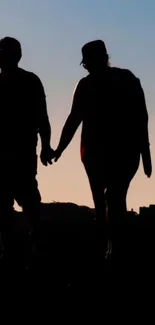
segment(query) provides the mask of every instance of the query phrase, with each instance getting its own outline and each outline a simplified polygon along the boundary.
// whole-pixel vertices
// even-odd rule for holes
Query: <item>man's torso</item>
[[[36,105],[37,101],[36,98],[37,96],[35,84],[35,79],[33,74],[22,69],[18,68],[15,72],[7,76],[0,73],[0,142],[1,152],[20,152],[35,149],[37,144],[37,109]]]

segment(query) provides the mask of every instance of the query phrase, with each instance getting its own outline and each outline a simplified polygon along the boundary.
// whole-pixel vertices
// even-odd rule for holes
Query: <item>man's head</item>
[[[101,40],[94,40],[96,41],[92,41],[86,44],[82,47],[82,60],[81,64],[83,64],[84,68],[88,70],[90,73],[97,72],[108,66],[109,58],[106,47],[103,41]]]
[[[22,54],[21,45],[19,41],[14,38],[8,37],[6,37],[0,40],[0,68],[3,69],[11,68],[17,66],[22,56]]]

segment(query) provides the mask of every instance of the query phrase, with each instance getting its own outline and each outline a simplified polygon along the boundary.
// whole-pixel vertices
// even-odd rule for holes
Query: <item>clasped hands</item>
[[[43,147],[41,151],[40,157],[41,161],[44,166],[52,165],[53,161],[54,158],[54,162],[57,162],[60,157],[62,152],[58,149],[54,150],[49,146],[45,147]]]

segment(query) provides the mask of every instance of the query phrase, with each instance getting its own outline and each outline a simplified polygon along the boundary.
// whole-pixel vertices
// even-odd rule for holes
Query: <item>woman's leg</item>
[[[105,194],[104,196],[105,188],[105,181],[103,175],[103,171],[100,167],[100,164],[96,164],[98,163],[90,160],[84,162],[85,169],[88,177],[92,194],[95,208],[96,212],[96,232],[95,253],[97,260],[97,264],[99,261],[99,268],[102,273],[103,260],[103,256],[104,258],[107,253],[107,241],[108,237],[106,221],[106,213]]]
[[[105,191],[105,181],[103,176],[103,172],[100,168],[99,164],[95,161],[89,160],[90,161],[86,160],[84,162],[84,166],[88,177],[91,190],[93,198],[95,208],[96,212],[96,217],[97,223],[102,223],[105,221],[106,217],[105,197],[104,193]]]
[[[124,169],[123,169],[112,174],[110,179],[108,181],[107,191],[108,211],[109,229],[110,237],[112,238],[113,242],[113,247],[117,243],[119,243],[119,247],[121,247],[124,236],[125,226],[126,221],[125,220],[126,215],[127,211],[127,205],[126,200],[128,191],[130,184],[136,173],[138,169],[139,165],[139,158],[140,158],[137,154],[132,161],[130,160],[128,165],[124,166]],[[115,244],[114,243],[115,240]]]

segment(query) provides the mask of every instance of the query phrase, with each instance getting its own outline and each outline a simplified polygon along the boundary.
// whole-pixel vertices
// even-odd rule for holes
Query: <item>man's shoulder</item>
[[[33,72],[20,68],[19,71],[21,75],[24,78],[28,80],[33,83],[41,83],[41,81],[38,75],[37,75]]]

